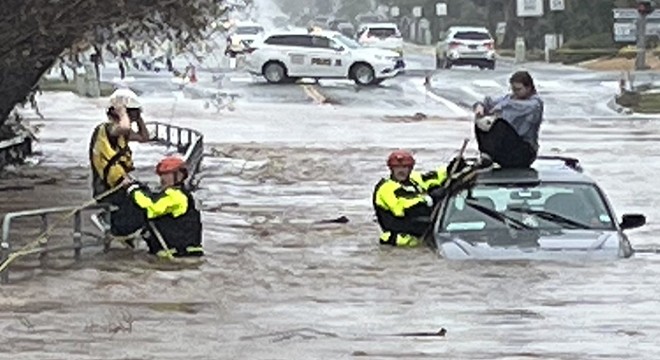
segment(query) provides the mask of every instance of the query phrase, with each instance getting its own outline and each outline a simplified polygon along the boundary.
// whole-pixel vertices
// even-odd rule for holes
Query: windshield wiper
[[[519,230],[524,229],[533,229],[532,227],[518,220],[508,216],[502,213],[497,211],[481,205],[475,202],[466,199],[465,203],[474,209],[478,211],[507,225]]]
[[[591,229],[592,227],[588,225],[556,213],[550,212],[543,210],[537,210],[525,208],[510,208],[509,211],[535,215],[542,219],[550,221],[555,223],[567,225],[579,229]]]

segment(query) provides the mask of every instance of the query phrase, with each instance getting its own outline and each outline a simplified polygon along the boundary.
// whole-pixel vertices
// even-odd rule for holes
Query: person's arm
[[[475,103],[473,106],[473,109],[476,115],[479,116],[491,115],[497,111],[497,106],[504,101],[510,97],[509,95],[506,95],[494,98],[489,96],[485,97],[483,101]]]
[[[140,116],[136,121],[138,127],[138,131],[136,132],[132,130],[131,131],[129,135],[129,141],[145,142],[149,142],[150,139],[148,130],[144,121]]]
[[[188,205],[188,198],[184,193],[177,189],[171,188],[166,190],[157,197],[153,198],[143,190],[141,189],[139,184],[133,184],[126,189],[137,206],[145,210],[148,219],[152,219],[167,215],[171,215],[175,217],[182,215],[187,211]]]
[[[537,113],[542,112],[543,105],[542,101],[537,97],[531,97],[526,99],[505,98],[500,102],[493,107],[493,111],[501,111],[505,109],[519,114],[527,115],[533,113]]]
[[[429,191],[431,189],[442,185],[445,181],[447,177],[448,169],[447,167],[441,167],[436,170],[431,171],[421,174],[419,178],[420,180],[420,185],[425,191]]]
[[[421,195],[411,198],[399,197],[394,193],[397,187],[395,183],[391,182],[382,185],[377,191],[375,195],[375,199],[376,205],[382,209],[387,210],[395,217],[405,217],[408,211],[418,205],[429,206],[430,205],[426,202],[430,200]]]

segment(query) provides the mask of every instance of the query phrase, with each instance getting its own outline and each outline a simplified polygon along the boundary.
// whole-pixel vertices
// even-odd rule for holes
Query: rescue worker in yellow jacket
[[[413,171],[416,161],[410,152],[403,150],[396,150],[389,155],[387,162],[390,172],[390,178],[384,178],[376,185],[373,196],[373,204],[378,222],[381,228],[380,244],[404,247],[414,247],[421,244],[421,237],[429,226],[434,204],[442,200],[447,193],[456,189],[454,186],[446,187],[448,177],[447,169],[454,169],[456,176],[464,176],[466,167],[464,161],[455,158],[447,167],[424,173]],[[456,177],[452,176],[453,183]]]
[[[201,246],[202,238],[202,228],[200,211],[196,208],[196,203],[191,193],[185,187],[184,182],[188,176],[186,164],[179,156],[168,156],[158,163],[156,171],[160,178],[162,192],[153,194],[144,186],[134,180],[128,179],[124,181],[130,200],[143,211],[148,221],[152,222],[153,228],[148,229],[145,237],[150,253],[163,257],[201,256],[204,254]],[[163,248],[158,236],[163,240],[168,249]]]
[[[96,126],[89,144],[89,155],[92,172],[92,183],[93,193],[95,197],[119,185],[134,168],[131,149],[128,145],[129,141],[149,142],[149,135],[141,115],[141,105],[136,94],[129,89],[118,89],[110,97],[110,104],[107,110],[107,121]],[[118,210],[111,213],[111,219],[110,224],[104,224],[97,215],[91,219],[99,226],[108,230],[114,236],[126,236],[134,233],[142,228],[145,224],[141,210],[128,200],[124,191],[117,191],[100,201],[117,206]],[[138,132],[132,130],[132,123],[136,123]]]

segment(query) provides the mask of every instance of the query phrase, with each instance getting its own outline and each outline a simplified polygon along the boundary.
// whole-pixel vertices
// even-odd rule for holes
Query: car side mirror
[[[644,215],[640,214],[626,214],[622,216],[622,220],[619,225],[622,230],[637,228],[642,226],[646,224],[646,219]]]
[[[345,50],[346,49],[342,46],[337,46],[332,48],[334,49],[334,50],[338,52],[341,52]]]

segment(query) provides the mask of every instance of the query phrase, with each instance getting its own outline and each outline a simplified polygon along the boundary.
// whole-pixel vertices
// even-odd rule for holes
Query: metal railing
[[[32,138],[28,132],[21,132],[11,139],[0,141],[0,169],[2,169],[5,165],[18,163],[22,162],[26,155],[32,154]]]
[[[44,237],[44,241],[40,242],[37,248],[30,251],[30,254],[38,254],[41,262],[46,258],[47,253],[55,251],[69,250],[73,250],[75,260],[79,260],[81,255],[81,250],[86,247],[103,245],[105,250],[109,249],[110,243],[109,239],[105,234],[100,235],[88,232],[82,230],[82,217],[83,213],[101,210],[111,210],[113,205],[107,204],[96,204],[83,209],[74,206],[46,208],[9,213],[5,215],[2,226],[2,240],[0,243],[0,264],[5,263],[14,249],[10,238],[11,232],[11,226],[14,220],[35,217],[39,217],[41,221],[40,228],[40,234],[44,234],[49,229],[49,215],[52,215],[75,212],[72,218],[73,226],[71,235],[74,242],[70,245],[49,246],[48,241],[48,237]],[[9,270],[8,268],[0,273],[0,281],[5,284],[9,282]],[[105,220],[109,223],[110,211],[106,211],[102,214],[107,218]],[[93,242],[84,242],[85,236],[95,239]]]
[[[187,164],[189,171],[189,176],[185,184],[191,188],[195,188],[197,184],[196,179],[196,175],[200,169],[204,151],[203,142],[203,135],[199,132],[195,130],[158,122],[147,122],[146,124],[150,131],[151,141],[169,147],[175,147],[178,153],[182,154]]]
[[[2,242],[0,242],[0,265],[9,259],[14,249],[13,239],[11,237],[12,224],[18,219],[39,217],[41,221],[40,227],[42,235],[49,227],[50,216],[65,213],[72,214],[72,244],[50,245],[47,239],[39,244],[34,250],[30,250],[29,254],[38,255],[40,260],[45,259],[47,252],[73,250],[74,260],[80,260],[81,250],[86,247],[103,246],[105,252],[109,249],[111,241],[109,234],[96,234],[92,232],[83,231],[82,226],[83,214],[103,210],[111,210],[112,205],[102,203],[83,208],[73,206],[46,208],[8,213],[4,217],[2,227]],[[195,130],[157,122],[146,123],[150,131],[151,143],[173,147],[182,155],[188,165],[189,175],[186,185],[195,188],[197,184],[195,178],[201,166],[204,151],[202,134]],[[9,283],[9,269],[5,268],[0,274],[0,282]],[[110,223],[110,211],[103,211],[105,223]],[[94,239],[93,241],[83,241],[88,237]]]

